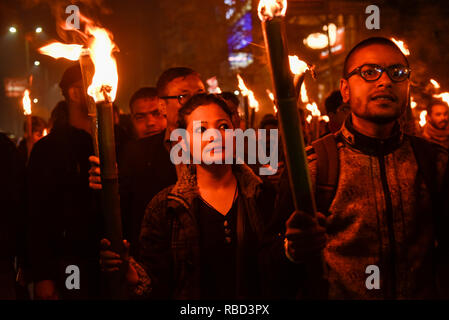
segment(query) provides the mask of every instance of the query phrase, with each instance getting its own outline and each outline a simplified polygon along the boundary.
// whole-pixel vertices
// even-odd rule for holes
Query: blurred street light
[[[35,30],[36,33],[40,33],[44,30],[40,27],[37,27]]]
[[[17,31],[18,30],[14,27],[12,25],[9,29],[9,32],[12,33],[16,33]]]
[[[35,62],[34,60],[34,65],[37,66],[41,65],[40,64],[40,61],[36,60]]]

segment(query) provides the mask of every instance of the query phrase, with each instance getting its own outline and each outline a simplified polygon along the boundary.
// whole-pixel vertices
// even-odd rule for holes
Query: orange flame
[[[43,134],[43,137],[48,135],[48,133],[47,129],[44,129],[43,132],[42,136]]]
[[[445,92],[438,94],[434,94],[433,97],[438,98],[442,100],[446,103],[449,104],[449,92]]]
[[[23,98],[22,101],[24,113],[26,115],[31,115],[32,113],[31,108],[31,104],[30,93],[28,89],[27,88],[24,92]]]
[[[426,121],[427,111],[425,110],[420,113],[420,118],[419,125],[422,127],[426,125]]]
[[[312,115],[308,115],[306,119],[307,122],[310,123],[311,123],[311,122],[313,118],[313,116]]]
[[[434,79],[430,79],[431,84],[433,85],[435,89],[439,89],[440,88],[440,84],[435,80]]]
[[[305,82],[303,82],[301,88],[300,93],[301,97],[301,101],[304,103],[308,103],[309,101],[309,100],[306,88]]]
[[[91,83],[87,90],[89,95],[92,96],[95,102],[108,101],[112,103],[115,99],[117,91],[118,77],[116,61],[113,56],[113,52],[118,50],[112,39],[112,34],[106,29],[95,26],[92,21],[82,16],[81,18],[86,24],[84,33],[77,30],[85,39],[88,39],[87,51],[95,67],[95,72]],[[54,42],[39,49],[40,53],[45,54],[57,59],[62,58],[74,61],[79,60],[84,49],[83,45],[77,44],[65,44],[58,42]]]
[[[392,41],[397,45],[404,55],[410,55],[410,51],[409,50],[404,42],[404,41],[394,39],[396,38],[391,38]]]
[[[264,21],[273,19],[274,17],[285,16],[287,8],[287,0],[260,0],[258,7],[258,15],[261,21]]]
[[[417,102],[415,102],[413,97],[411,97],[411,102],[410,103],[411,109],[415,109],[417,105]]]
[[[316,103],[314,102],[311,104],[307,104],[306,109],[310,111],[312,114],[312,116],[317,116],[317,117],[321,116],[321,114],[318,108]]]
[[[249,101],[249,107],[254,108],[256,113],[257,112],[259,111],[259,104],[257,100],[255,98],[253,91],[249,90],[246,86],[242,78],[239,74],[237,74],[238,82],[238,86],[243,96],[247,96]]]
[[[298,56],[294,55],[296,56],[289,56],[289,60],[290,68],[291,72],[296,75],[300,75],[304,73],[305,71],[309,69],[307,63],[299,59]]]
[[[321,115],[320,120],[324,120],[325,122],[329,122],[330,120],[328,116],[326,115],[323,116],[322,117]]]
[[[95,27],[88,27],[86,31],[94,37],[90,45],[90,55],[95,67],[95,73],[93,77],[92,82],[88,89],[88,94],[93,97],[95,102],[105,101],[112,102],[115,100],[117,89],[118,77],[116,61],[113,56],[113,52],[116,47],[111,38],[112,38],[106,29]]]
[[[273,108],[275,113],[279,112],[278,111],[275,103],[275,98],[273,93],[268,89],[266,89],[266,91],[270,99],[273,103]]]
[[[56,59],[63,58],[73,61],[79,60],[82,50],[83,45],[71,44],[65,44],[58,42],[53,42],[37,50],[42,54],[50,56]]]

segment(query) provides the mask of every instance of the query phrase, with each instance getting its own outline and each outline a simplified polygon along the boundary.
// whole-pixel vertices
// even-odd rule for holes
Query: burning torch
[[[262,22],[262,26],[267,53],[278,110],[279,119],[283,142],[286,162],[288,170],[290,186],[292,191],[294,205],[296,210],[301,209],[310,213],[315,214],[316,208],[307,160],[304,145],[302,130],[297,108],[297,97],[290,67],[283,18],[286,12],[287,6],[287,0],[260,0],[258,9],[259,15]]]
[[[25,120],[27,124],[27,148],[28,156],[30,155],[31,149],[33,145],[32,126],[32,115],[31,104],[30,93],[28,89],[27,88],[24,92],[22,100],[23,109],[25,117]]]
[[[238,82],[238,86],[242,94],[244,101],[244,109],[246,117],[246,128],[250,128],[248,127],[254,128],[255,117],[255,113],[258,112],[259,108],[259,104],[257,100],[255,99],[254,92],[248,89],[245,84],[242,78],[239,74],[237,74]],[[251,114],[249,114],[249,109],[251,109]]]
[[[92,120],[92,135],[95,149],[97,149],[97,136],[98,138],[98,153],[100,160],[102,187],[101,195],[102,201],[102,209],[106,227],[106,237],[111,241],[111,249],[121,255],[124,253],[122,230],[116,153],[114,132],[113,109],[112,104],[116,97],[118,77],[116,61],[112,54],[117,49],[109,32],[105,29],[94,26],[90,22],[86,26],[86,34],[89,39],[88,47],[84,49],[82,45],[53,43],[38,50],[42,53],[57,58],[62,57],[73,61],[80,60],[84,85],[90,84],[87,89],[87,94],[94,99],[87,98],[89,116]],[[120,274],[112,274],[110,280],[111,298],[124,298],[125,290],[121,286]]]

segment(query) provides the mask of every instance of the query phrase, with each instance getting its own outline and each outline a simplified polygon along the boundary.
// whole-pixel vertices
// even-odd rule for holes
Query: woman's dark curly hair
[[[193,96],[179,109],[178,114],[178,120],[177,124],[178,128],[186,129],[187,127],[186,117],[189,115],[197,108],[204,105],[215,104],[219,106],[229,117],[230,122],[232,123],[232,116],[233,114],[227,103],[219,96],[215,94],[210,94],[200,93],[202,94],[197,94]]]

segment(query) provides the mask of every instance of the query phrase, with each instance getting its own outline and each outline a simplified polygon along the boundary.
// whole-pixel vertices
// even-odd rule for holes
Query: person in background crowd
[[[228,104],[233,114],[232,118],[233,124],[235,128],[241,128],[242,120],[239,114],[238,109],[240,102],[239,98],[233,93],[231,92],[222,92],[220,95]]]
[[[100,214],[97,196],[88,184],[89,157],[94,153],[91,133],[91,125],[84,96],[80,66],[76,63],[64,72],[60,85],[65,101],[58,104],[57,109],[52,112],[53,126],[50,134],[38,141],[33,148],[29,162],[28,175],[29,220],[28,247],[31,271],[31,278],[34,283],[34,295],[36,299],[87,299],[98,298],[100,293],[100,277],[98,261],[98,242],[101,238],[103,221]],[[69,290],[66,285],[66,268],[71,265],[78,266],[80,274],[80,290]]]
[[[25,252],[26,201],[25,194],[25,158],[20,155],[14,143],[4,134],[0,132],[0,202],[2,207],[0,213],[0,300],[13,300],[17,298],[16,285],[16,278],[22,280],[23,276],[17,274],[20,270],[14,266],[16,262],[21,271],[24,262]]]
[[[432,142],[437,143],[441,145],[446,148],[449,148],[449,130],[448,126],[449,120],[449,110],[448,106],[445,102],[438,100],[433,100],[427,107],[427,114],[426,118],[427,122],[423,129],[423,137],[428,140]]]
[[[31,150],[35,143],[48,133],[48,128],[47,124],[43,118],[36,116],[32,116],[32,135],[31,140],[28,136],[28,123],[26,120],[24,123],[24,138],[19,142],[18,149],[20,153],[24,156],[24,158],[28,160]]]
[[[144,87],[136,91],[131,97],[129,105],[131,116],[137,139],[148,137],[163,132],[167,126],[167,120],[165,115],[161,109],[161,103],[158,97],[156,88]]]
[[[339,90],[336,90],[331,92],[325,100],[325,104],[326,114],[328,115],[329,119],[328,127],[331,133],[337,132],[341,127],[350,111],[349,106],[343,103],[341,94]]]

